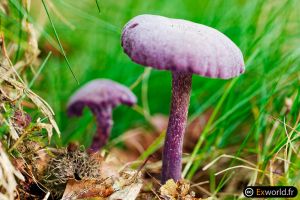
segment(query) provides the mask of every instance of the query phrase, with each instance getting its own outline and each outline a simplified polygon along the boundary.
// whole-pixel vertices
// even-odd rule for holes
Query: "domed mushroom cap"
[[[98,79],[89,82],[78,90],[70,99],[68,106],[68,113],[70,116],[74,115],[78,116],[82,114],[82,111],[85,105],[91,108],[91,109],[95,108],[108,107],[113,108],[120,104],[124,104],[130,106],[134,105],[137,100],[135,95],[126,87],[116,82],[110,80],[104,79]]]
[[[237,76],[244,72],[244,63],[243,56],[240,50],[230,39],[220,32],[207,26],[180,19],[174,19],[153,15],[140,15],[129,21],[124,27],[122,35],[122,46],[126,54],[134,61],[139,64],[163,70],[169,70],[181,72],[188,72],[207,77],[227,79]]]

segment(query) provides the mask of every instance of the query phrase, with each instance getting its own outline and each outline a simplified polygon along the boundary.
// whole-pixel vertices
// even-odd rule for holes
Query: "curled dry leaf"
[[[38,108],[40,110],[41,110],[44,115],[48,118],[50,123],[54,129],[58,134],[60,137],[60,131],[57,125],[57,124],[54,119],[54,113],[52,109],[46,101],[45,101],[40,97],[30,90],[28,90],[27,96],[33,101]],[[51,137],[52,136],[49,136],[49,141]]]
[[[51,124],[43,123],[40,122],[40,120],[38,120],[37,125],[39,127],[46,130],[48,134],[48,139],[50,143],[50,140],[53,134],[52,128],[53,128]]]
[[[110,182],[105,181],[93,180],[81,180],[79,181],[74,179],[70,179],[67,183],[67,185],[63,195],[62,200],[66,200],[81,199],[91,198],[104,199],[111,195],[114,191],[112,186]]]
[[[176,200],[180,199],[181,200],[199,200],[202,198],[195,198],[194,192],[190,190],[190,185],[187,181],[183,180],[180,180],[175,183],[173,179],[169,179],[165,184],[161,186],[159,190],[160,198],[167,200]]]
[[[174,181],[175,180],[172,179],[168,180],[165,184],[161,186],[160,190],[160,194],[165,197],[174,198],[178,196],[177,185]]]

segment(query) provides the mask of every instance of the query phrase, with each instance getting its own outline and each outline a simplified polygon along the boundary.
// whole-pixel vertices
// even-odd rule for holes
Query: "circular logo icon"
[[[245,188],[244,191],[244,195],[247,197],[252,197],[254,193],[254,190],[251,188]]]

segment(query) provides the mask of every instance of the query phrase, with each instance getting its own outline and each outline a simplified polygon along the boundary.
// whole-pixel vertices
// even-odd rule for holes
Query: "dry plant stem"
[[[112,116],[112,111],[111,107],[105,107],[101,108],[97,107],[96,108],[92,108],[92,111],[96,117],[97,123],[97,132],[93,139],[89,152],[95,152],[102,148],[104,146],[105,146],[108,140],[111,131],[112,123],[113,125]]]
[[[189,104],[190,100],[190,93],[192,81],[192,74],[186,73],[173,72],[172,77],[172,98],[170,114],[166,137],[164,146],[163,155],[162,180],[160,181],[164,184],[168,179],[173,179],[177,182],[181,177],[182,162],[181,161],[182,157],[182,153],[183,139],[186,126],[187,117]]]

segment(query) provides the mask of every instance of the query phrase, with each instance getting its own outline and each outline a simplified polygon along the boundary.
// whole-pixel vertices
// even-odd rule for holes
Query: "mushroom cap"
[[[178,72],[186,72],[206,77],[228,79],[239,75],[245,71],[243,56],[239,48],[226,36],[217,30],[207,26],[180,19],[173,19],[165,17],[145,14],[137,16],[130,20],[123,29],[122,36],[122,46],[126,54],[135,62],[142,65],[151,67],[162,70],[170,70]]]
[[[130,106],[134,105],[137,101],[136,96],[132,93],[130,89],[118,83],[111,80],[105,79],[98,79],[91,81],[86,84],[76,91],[74,95],[70,99],[68,105],[68,114],[71,116],[75,115],[80,116],[85,105],[89,107],[89,108],[93,110],[93,108],[98,109],[112,109],[120,104],[124,104]]]

